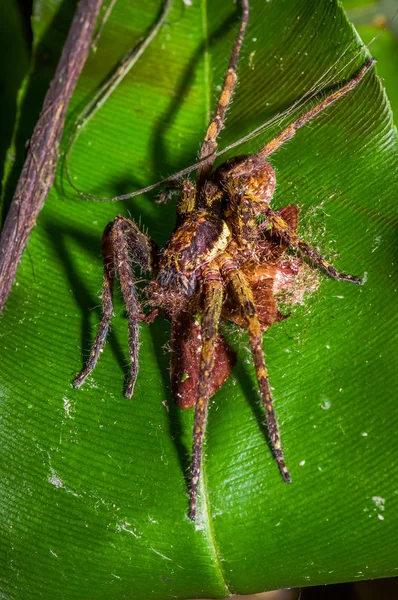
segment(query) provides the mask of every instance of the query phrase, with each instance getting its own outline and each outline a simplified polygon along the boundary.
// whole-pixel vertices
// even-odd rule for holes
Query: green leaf
[[[28,45],[21,17],[15,0],[4,0],[0,9],[1,13],[0,24],[0,58],[2,66],[0,73],[0,111],[3,116],[0,125],[0,180],[3,174],[3,165],[7,149],[10,145],[13,129],[13,123],[16,117],[17,93],[22,79],[28,68]]]
[[[232,334],[230,339],[240,353],[233,375],[211,402],[200,496],[201,517],[196,526],[188,520],[187,476],[190,460],[193,410],[182,412],[174,405],[169,386],[169,324],[161,317],[141,328],[140,370],[132,402],[122,396],[127,367],[127,326],[120,297],[109,342],[93,375],[80,391],[70,384],[86,358],[100,317],[101,262],[100,239],[105,225],[119,213],[138,219],[157,243],[164,244],[173,228],[175,205],[159,206],[150,195],[119,204],[86,202],[75,196],[61,170],[35,229],[1,322],[1,574],[2,594],[9,598],[110,600],[159,598],[220,597],[269,589],[394,575],[396,567],[397,508],[396,469],[396,324],[394,271],[397,173],[396,136],[386,99],[374,69],[356,89],[301,131],[271,158],[278,180],[273,207],[296,203],[301,207],[301,234],[320,247],[343,270],[368,277],[362,287],[323,278],[319,289],[265,336],[264,343],[286,459],[294,481],[284,485],[268,445],[246,335]],[[175,2],[165,27],[122,84],[81,135],[70,164],[76,185],[103,196],[120,194],[148,184],[194,162],[225,71],[238,23],[234,2]],[[329,84],[351,76],[367,55],[337,2],[297,0],[276,3],[252,0],[250,24],[239,68],[239,84],[220,142],[221,149],[292,105],[326,73]],[[69,124],[118,59],[150,26],[159,10],[159,0],[142,3],[117,3],[95,54],[90,57],[71,106]],[[37,110],[45,89],[49,63],[57,58],[73,9],[69,3],[39,0],[35,5],[36,65],[22,109],[25,125]],[[281,127],[280,123],[235,151],[254,152]],[[17,149],[23,154],[22,134]]]
[[[377,57],[378,73],[382,80],[387,92],[392,111],[395,116],[395,123],[398,112],[398,26],[395,18],[396,8],[395,3],[389,3],[388,1],[375,5],[373,12],[366,12],[366,6],[357,10],[353,10],[348,13],[349,18],[353,21],[364,43],[371,44],[371,50],[374,56]],[[386,26],[382,26],[385,20]],[[380,12],[382,8],[384,11]]]

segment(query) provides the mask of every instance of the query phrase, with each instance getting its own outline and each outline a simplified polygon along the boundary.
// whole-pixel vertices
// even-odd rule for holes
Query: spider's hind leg
[[[291,479],[287,468],[284,459],[279,429],[274,410],[272,398],[262,344],[262,330],[254,300],[252,291],[245,276],[238,268],[229,255],[225,254],[220,261],[220,265],[222,276],[229,285],[241,309],[249,335],[251,350],[262,401],[266,414],[267,425],[272,449],[284,481],[289,483]]]
[[[74,387],[80,387],[96,365],[105,343],[111,319],[113,315],[113,291],[114,279],[118,274],[128,317],[129,343],[129,351],[131,367],[131,372],[125,393],[127,398],[132,396],[138,371],[138,323],[140,319],[139,307],[136,295],[133,272],[131,262],[137,263],[143,271],[152,272],[156,258],[156,246],[137,226],[133,221],[119,215],[113,222],[108,224],[104,231],[102,242],[102,249],[104,261],[104,270],[102,294],[103,314],[86,366],[74,381]]]
[[[215,362],[215,347],[223,300],[223,284],[218,267],[211,262],[203,274],[204,284],[204,307],[201,320],[201,332],[202,344],[198,385],[197,399],[195,407],[195,413],[193,435],[193,453],[191,471],[189,516],[192,521],[196,520],[198,486],[200,477],[202,458],[202,450],[207,420],[208,404],[212,391],[212,374]]]
[[[170,376],[172,393],[178,405],[182,410],[196,406],[200,369],[202,340],[201,331],[201,324],[197,322],[196,315],[181,310],[171,321],[171,347]],[[214,345],[215,365],[211,373],[210,380],[209,399],[213,396],[222,386],[228,378],[236,361],[236,354],[223,336],[218,332]]]
[[[282,244],[298,249],[313,265],[321,269],[330,277],[337,280],[347,281],[358,284],[363,284],[363,279],[352,275],[340,272],[330,263],[314,248],[302,240],[292,228],[288,224],[281,215],[269,208],[266,214],[266,221],[258,227],[266,229],[271,225],[270,236],[275,239],[279,239]]]

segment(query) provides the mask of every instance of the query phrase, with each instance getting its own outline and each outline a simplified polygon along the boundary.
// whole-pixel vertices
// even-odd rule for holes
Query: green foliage
[[[3,117],[0,122],[0,180],[3,174],[3,165],[7,149],[10,145],[17,108],[16,95],[22,79],[28,68],[28,52],[22,24],[18,10],[14,0],[3,0],[0,6],[0,54],[2,67],[0,71],[0,110]],[[0,213],[0,224],[1,222],[1,211]]]
[[[61,169],[32,236],[1,322],[1,562],[0,571],[2,595],[15,599],[122,599],[224,597],[233,593],[394,575],[396,566],[397,493],[393,470],[396,453],[396,336],[394,271],[397,173],[396,138],[387,101],[373,70],[355,91],[309,125],[271,159],[279,179],[273,207],[297,202],[302,212],[301,233],[321,248],[343,270],[368,277],[363,287],[323,279],[320,288],[284,322],[274,325],[263,341],[292,485],[284,485],[268,446],[245,334],[230,336],[239,353],[239,362],[231,378],[211,403],[201,493],[201,517],[195,527],[188,519],[187,471],[190,460],[192,411],[179,412],[169,392],[169,324],[161,317],[141,330],[140,372],[132,402],[122,395],[127,366],[127,327],[120,298],[109,341],[93,376],[80,391],[70,385],[86,357],[100,317],[101,260],[100,239],[104,226],[119,212],[140,221],[158,243],[164,244],[173,228],[175,203],[159,207],[151,195],[120,204],[86,202],[74,195]],[[167,23],[143,57],[83,133],[70,163],[77,186],[103,196],[113,196],[150,183],[194,162],[223,77],[237,25],[234,2],[175,2]],[[250,25],[239,69],[240,81],[220,144],[222,148],[288,107],[326,75],[332,83],[354,74],[366,55],[338,3],[301,0],[277,3],[252,0]],[[69,125],[116,62],[153,22],[160,1],[148,0],[144,3],[117,3],[98,48],[88,61],[69,112]],[[36,0],[36,64],[23,103],[17,149],[21,158],[28,127],[39,109],[53,63],[59,55],[73,8],[68,2]],[[255,151],[281,127],[280,123],[236,151]]]
[[[396,123],[398,112],[398,35],[397,8],[395,0],[381,0],[368,6],[366,0],[344,0],[344,6],[348,12],[348,16],[355,26],[364,43],[371,44],[370,48],[373,56],[377,58],[378,72],[386,89]]]

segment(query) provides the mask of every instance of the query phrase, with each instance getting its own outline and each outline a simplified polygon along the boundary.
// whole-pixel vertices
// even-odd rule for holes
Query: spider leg
[[[275,189],[275,174],[267,159],[271,154],[277,150],[286,142],[293,138],[297,130],[305,125],[338,100],[343,97],[357,86],[376,61],[373,59],[368,59],[354,77],[327,96],[314,107],[296,119],[259,151],[255,154],[228,161],[216,170],[215,177],[227,190],[230,197],[231,204],[236,206],[235,195],[237,199],[244,197],[250,201],[256,215],[265,214]]]
[[[102,249],[104,265],[102,292],[102,297],[103,313],[96,337],[91,350],[86,366],[75,379],[73,383],[75,388],[81,387],[87,377],[95,367],[105,342],[108,333],[110,321],[113,315],[113,298],[114,272],[114,260],[110,238],[110,233],[113,223],[109,223],[105,229],[102,238]]]
[[[306,112],[294,121],[261,149],[258,153],[227,162],[219,167],[214,174],[215,178],[227,189],[230,199],[231,209],[235,210],[238,202],[250,202],[255,215],[266,215],[269,204],[273,196],[275,188],[275,173],[266,159],[286,142],[294,137],[296,131],[316,117],[329,106],[347,94],[357,86],[375,62],[374,59],[368,59],[353,78],[326,97],[314,107]],[[303,248],[305,254],[307,250]]]
[[[154,243],[143,233],[139,229],[135,223],[125,217],[119,216],[113,222],[108,224],[103,235],[102,248],[104,260],[104,273],[102,293],[103,315],[86,366],[73,383],[74,387],[80,387],[96,365],[105,343],[111,319],[113,315],[113,303],[112,299],[114,279],[118,275],[128,317],[129,343],[129,351],[131,367],[131,372],[125,394],[129,399],[132,395],[138,371],[138,323],[141,317],[136,295],[133,272],[131,262],[133,261],[140,265],[143,271],[152,271],[156,258],[156,248]]]
[[[217,336],[223,298],[223,283],[217,265],[211,263],[203,273],[204,283],[204,308],[201,321],[201,330],[202,344],[198,385],[197,399],[195,407],[195,413],[193,435],[193,453],[191,469],[190,498],[189,516],[192,521],[196,519],[198,486],[200,477],[202,457],[202,449],[206,426],[209,399],[211,395],[212,373],[215,361],[215,344]]]
[[[278,320],[278,312],[274,292],[274,279],[277,266],[272,264],[258,265],[256,262],[252,267],[245,270],[245,277],[251,290],[256,308],[257,316],[263,332],[267,330],[272,324]],[[242,312],[240,305],[237,304],[234,298],[227,298],[223,305],[222,318],[233,322],[243,327],[247,326],[245,316]]]
[[[190,311],[182,311],[172,318],[171,327],[171,349],[170,374],[172,393],[178,405],[182,410],[196,406],[198,387],[202,345],[201,326]],[[211,373],[209,399],[213,396],[229,377],[236,360],[236,354],[222,335],[218,333],[214,345],[215,365]]]
[[[237,81],[237,68],[239,56],[245,34],[249,16],[249,4],[248,0],[241,0],[242,11],[241,16],[240,28],[234,45],[227,72],[214,116],[209,125],[199,153],[199,160],[209,157],[200,167],[196,178],[200,185],[208,176],[212,168],[215,158],[214,154],[218,146],[216,140],[223,126],[226,112],[231,100]]]
[[[181,182],[180,187],[180,197],[177,206],[177,219],[179,224],[183,222],[195,209],[196,191],[196,185],[189,180],[190,179],[186,179]]]
[[[278,238],[284,245],[296,248],[305,256],[317,267],[324,271],[330,277],[337,280],[347,281],[362,285],[364,280],[355,276],[340,272],[311,246],[305,242],[293,231],[282,217],[276,212],[269,208],[267,211],[267,220],[259,226],[260,229],[272,225],[272,228],[270,232],[271,236]]]
[[[258,152],[255,156],[259,158],[266,158],[294,136],[297,130],[305,125],[332,104],[347,94],[357,86],[375,62],[375,59],[368,59],[354,76],[346,83],[338,89],[331,93],[314,107],[306,112],[294,121]]]
[[[293,204],[289,204],[276,211],[279,216],[285,221],[293,232],[297,232],[298,222],[299,210],[298,206]]]
[[[257,243],[260,250],[259,256],[260,262],[270,262],[274,263],[278,258],[282,257],[286,254],[287,246],[283,244],[280,238],[276,235],[273,236],[273,230],[262,231],[262,224],[257,225],[258,230],[263,233],[257,238]],[[297,233],[299,208],[295,205],[288,205],[276,211],[277,215],[282,218],[289,227],[292,232]],[[264,252],[260,252],[262,248]]]
[[[272,449],[284,481],[289,483],[291,479],[284,460],[279,430],[273,406],[273,403],[262,344],[262,336],[261,325],[258,317],[252,292],[245,276],[238,268],[229,255],[225,253],[220,260],[220,265],[222,276],[230,286],[241,308],[244,319],[248,330],[251,349],[262,401],[265,409],[269,436]]]

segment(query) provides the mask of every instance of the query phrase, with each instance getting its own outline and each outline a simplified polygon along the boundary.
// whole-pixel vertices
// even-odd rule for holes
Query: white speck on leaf
[[[373,239],[373,244],[372,253],[376,251],[380,245],[382,240],[381,236],[376,236],[374,240]]]
[[[48,456],[49,462],[50,471],[50,475],[46,478],[49,483],[57,488],[64,489],[66,492],[71,494],[76,497],[81,497],[81,495],[75,492],[71,489],[65,485],[61,478],[56,472],[54,468],[52,467],[51,462],[51,458],[52,457]]]
[[[159,524],[158,521],[157,521],[151,517],[149,516],[148,515],[148,520],[153,524]]]
[[[121,531],[125,531],[129,533],[135,537],[135,538],[139,539],[141,536],[135,533],[135,531],[130,527],[132,527],[131,523],[130,523],[126,521],[118,521],[116,524],[116,531],[121,532]]]
[[[306,462],[307,461],[303,460],[299,463],[299,466],[304,466]]]
[[[73,417],[71,415],[71,411],[72,407],[70,402],[68,398],[65,396],[63,397],[63,401],[65,416],[68,418],[73,419]]]
[[[53,468],[51,468],[51,476],[50,476],[47,478],[48,482],[56,487],[61,488],[65,487],[62,481]]]
[[[384,511],[385,507],[385,499],[380,496],[373,496],[372,499],[376,506],[380,511]]]
[[[255,67],[254,62],[254,58],[256,51],[252,51],[249,56],[249,69],[250,67],[253,71]]]
[[[166,560],[172,561],[172,559],[164,555],[158,551],[156,550],[152,547],[150,547],[150,551],[151,549],[153,552],[161,557]]]

